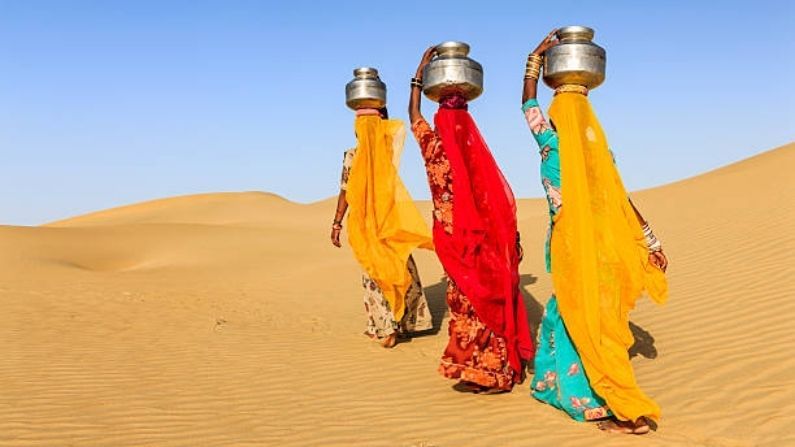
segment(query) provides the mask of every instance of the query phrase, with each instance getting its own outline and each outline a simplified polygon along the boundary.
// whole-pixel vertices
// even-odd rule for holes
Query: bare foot
[[[627,426],[625,422],[612,419],[597,423],[597,427],[601,430],[609,433],[628,434],[632,434],[633,430],[632,426]]]
[[[651,431],[651,427],[646,417],[641,417],[635,422],[633,430],[633,434],[640,435],[646,434]]]
[[[364,335],[371,339],[371,340],[375,339],[375,335],[366,331],[364,331],[363,334]]]
[[[635,422],[616,420],[618,419],[612,419],[600,422],[596,426],[601,430],[610,433],[629,434],[642,435],[650,432],[651,428],[645,417],[641,417]]]
[[[384,338],[381,342],[382,347],[389,349],[395,347],[397,343],[397,333],[393,333],[388,336]]]

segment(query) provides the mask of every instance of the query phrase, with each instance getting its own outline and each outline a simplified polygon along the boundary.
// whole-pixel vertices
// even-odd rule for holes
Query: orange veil
[[[601,396],[619,419],[636,421],[641,415],[656,420],[660,417],[660,407],[639,389],[627,352],[634,339],[629,327],[629,313],[644,290],[655,302],[662,303],[667,299],[667,283],[663,272],[648,262],[648,252],[641,227],[630,204],[623,184],[609,152],[605,135],[587,97],[579,93],[564,92],[556,95],[550,109],[550,117],[556,126],[560,141],[561,177],[563,206],[554,226],[552,237],[552,271],[555,291],[563,320],[580,356],[591,386]]]
[[[430,231],[404,185],[398,175],[398,167],[405,137],[405,129],[401,120],[385,120],[378,116],[365,115],[356,117],[355,126],[358,143],[347,185],[346,197],[349,205],[348,232],[349,242],[356,258],[367,274],[377,282],[390,306],[396,320],[400,321],[405,311],[405,296],[411,284],[411,278],[407,268],[407,260],[412,251],[419,247],[433,249]]]

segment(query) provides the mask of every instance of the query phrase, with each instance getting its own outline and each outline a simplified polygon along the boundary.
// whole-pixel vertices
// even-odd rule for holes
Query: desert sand
[[[365,324],[357,265],[348,247],[334,248],[328,238],[334,203],[333,199],[302,206],[268,193],[220,193],[169,198],[104,211],[35,227],[0,226],[0,348],[0,446],[413,446],[718,446],[795,445],[795,260],[795,143],[684,181],[634,193],[633,198],[655,228],[671,260],[669,304],[660,307],[644,299],[632,315],[638,345],[632,350],[638,381],[663,406],[660,430],[644,438],[605,434],[529,397],[529,380],[505,395],[481,396],[457,393],[435,370],[447,337],[442,269],[431,251],[415,254],[439,332],[411,340],[387,351],[361,335]],[[547,219],[544,201],[532,198],[520,202],[520,225],[526,257],[521,265],[522,285],[534,329],[551,291],[551,278],[543,269],[543,241]],[[430,204],[422,201],[421,209],[430,219]]]

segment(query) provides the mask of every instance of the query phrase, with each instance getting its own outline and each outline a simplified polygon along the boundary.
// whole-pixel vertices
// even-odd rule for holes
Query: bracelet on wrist
[[[657,239],[648,223],[645,223],[642,228],[643,233],[646,244],[649,251],[651,253],[662,251],[662,246],[661,242]]]
[[[540,55],[534,53],[530,53],[527,58],[528,64],[531,63],[536,63],[540,65],[544,65],[544,57]]]
[[[524,78],[527,79],[531,79],[538,80],[540,76],[540,71],[538,70],[526,70]]]
[[[540,76],[542,65],[542,57],[532,54],[528,58],[528,60],[526,64],[525,79],[531,79],[538,80]]]

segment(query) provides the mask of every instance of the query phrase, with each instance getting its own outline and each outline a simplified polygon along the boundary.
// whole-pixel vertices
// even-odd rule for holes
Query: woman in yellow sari
[[[332,243],[339,248],[343,218],[348,210],[348,241],[363,271],[364,305],[369,320],[365,334],[387,348],[395,347],[398,335],[432,329],[432,319],[411,252],[418,247],[433,249],[430,232],[398,175],[399,161],[405,137],[405,129],[402,121],[388,119],[387,109],[361,109],[356,112],[355,128],[357,147],[345,152],[340,191],[331,234]]]
[[[645,292],[659,304],[667,299],[667,283],[664,275],[668,261],[650,227],[628,198],[600,125],[587,98],[588,91],[583,87],[568,85],[557,88],[550,110],[551,124],[544,118],[536,98],[537,82],[545,50],[556,44],[554,31],[529,55],[522,99],[524,114],[541,153],[541,179],[547,195],[550,215],[550,229],[547,244],[547,268],[552,272],[555,294],[547,304],[539,333],[532,390],[534,398],[561,409],[578,421],[601,421],[598,428],[612,432],[634,434],[649,433],[651,423],[659,421],[660,407],[641,391],[635,379],[628,351],[634,340],[629,327],[629,314],[639,296]]]

